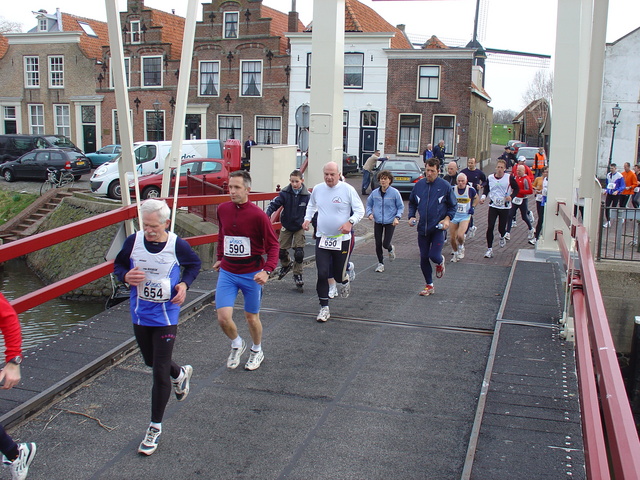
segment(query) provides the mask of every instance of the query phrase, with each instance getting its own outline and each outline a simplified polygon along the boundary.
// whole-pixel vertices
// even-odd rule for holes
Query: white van
[[[172,141],[164,141],[150,142],[134,142],[134,153],[137,171],[139,176],[155,173],[164,168],[165,160],[169,154]],[[120,155],[111,161],[105,163],[95,170],[90,180],[90,187],[92,192],[105,195],[113,199],[121,200],[121,191],[118,168],[121,157]],[[210,158],[223,159],[222,146],[220,140],[209,139],[183,140],[180,159],[195,158]],[[127,172],[128,178],[133,179],[133,172]]]

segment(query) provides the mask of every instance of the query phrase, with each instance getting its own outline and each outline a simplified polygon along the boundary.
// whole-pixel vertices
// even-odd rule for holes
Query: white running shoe
[[[508,232],[506,232],[504,236],[505,241],[506,240],[510,240],[511,239],[510,237],[510,233]]]
[[[181,373],[177,379],[172,381],[174,389],[175,394],[178,401],[182,401],[188,396],[190,388],[190,381],[193,371],[192,365],[186,365],[181,368]]]
[[[535,238],[532,238],[528,240],[528,243],[532,245],[535,245],[537,242]]]
[[[528,236],[528,240],[535,238],[535,231],[533,228],[529,230]]]
[[[245,365],[245,369],[251,371],[255,370],[260,367],[261,364],[264,359],[264,354],[262,350],[257,352],[251,349],[250,350],[250,355],[248,360]]]
[[[348,263],[347,272],[349,279],[350,282],[355,280],[356,276],[355,269],[353,262],[350,262]]]
[[[517,226],[517,224],[516,220],[512,220],[511,227],[513,228]]]
[[[330,283],[328,296],[332,299],[338,296],[338,292],[336,283],[332,283],[334,284],[331,284]]]
[[[460,260],[464,258],[465,254],[465,247],[464,245],[460,245],[458,248],[458,260]]]
[[[339,291],[339,296],[342,298],[348,298],[350,293],[350,281],[346,281],[348,282],[345,284],[340,284]]]
[[[527,214],[528,220],[532,223],[534,223],[534,216],[532,211],[530,209]]]
[[[383,263],[379,263],[375,270],[375,272],[382,273],[380,272],[384,272],[384,265]]]
[[[317,321],[320,322],[326,322],[330,317],[330,311],[328,306],[323,306],[322,308],[321,306],[319,313],[317,317]]]
[[[14,461],[10,462],[7,460],[2,463],[9,465],[13,480],[23,480],[27,478],[29,467],[35,456],[37,448],[35,443],[31,442],[29,443],[24,443],[18,444],[19,455]]]
[[[501,237],[499,241],[499,246],[500,248],[504,248],[506,245],[506,235],[505,233],[505,237]]]
[[[467,233],[468,238],[472,238],[475,236],[477,229],[477,225],[476,227],[475,225],[470,228],[469,229]]]
[[[484,256],[486,258],[491,258],[493,257],[493,253],[492,248],[488,248],[488,249]]]
[[[161,431],[155,427],[149,426],[145,435],[144,440],[140,444],[138,449],[138,453],[146,455],[150,455],[154,453],[158,447],[159,439]]]
[[[452,257],[450,261],[451,263],[455,263],[458,262],[459,259],[458,252],[452,252]]]
[[[395,260],[396,256],[395,247],[393,244],[391,247],[391,249],[389,252],[389,257],[390,261],[391,261]]]
[[[232,348],[229,356],[227,362],[227,367],[230,369],[235,369],[239,365],[241,356],[246,349],[246,343],[243,338],[241,348]]]

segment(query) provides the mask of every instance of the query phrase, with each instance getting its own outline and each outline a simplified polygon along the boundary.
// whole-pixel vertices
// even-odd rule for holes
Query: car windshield
[[[49,142],[57,147],[61,147],[76,148],[76,146],[72,143],[70,139],[64,136],[60,135],[60,136],[56,135],[54,136],[49,136],[45,137]]]
[[[399,161],[388,161],[384,162],[381,166],[381,170],[400,171],[413,171],[420,172],[420,169],[415,162],[411,161]]]

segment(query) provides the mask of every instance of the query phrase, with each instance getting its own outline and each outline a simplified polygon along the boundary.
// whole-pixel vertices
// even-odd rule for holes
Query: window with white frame
[[[29,114],[29,128],[30,134],[44,134],[45,130],[44,119],[44,105],[40,104],[33,104],[28,106]]]
[[[311,65],[312,55],[311,53],[307,53],[306,74],[306,87],[307,89],[311,88]]]
[[[49,88],[64,88],[64,56],[49,56]]]
[[[437,100],[439,97],[440,71],[440,66],[419,66],[418,91],[418,99],[433,100]]]
[[[42,31],[46,32],[48,29],[48,21],[46,17],[40,17],[38,20],[38,31]]]
[[[229,139],[242,139],[241,134],[242,116],[228,116],[220,115],[218,118],[218,139],[223,142]]]
[[[125,57],[124,60],[125,78],[127,87],[130,87],[130,57]],[[114,75],[112,67],[112,63],[110,61],[110,88],[114,88],[114,86],[113,75]]]
[[[418,154],[418,149],[420,134],[421,115],[413,114],[401,114],[399,120],[398,151],[400,153]]]
[[[25,86],[27,88],[36,88],[40,86],[39,63],[39,57],[35,56],[25,56],[24,59]]]
[[[220,61],[201,61],[199,64],[199,96],[219,96],[220,66]]]
[[[258,116],[256,119],[256,142],[259,144],[281,144],[281,117],[274,117]]]
[[[344,88],[363,88],[364,64],[364,53],[344,53]]]
[[[238,38],[239,12],[224,12],[224,38]]]
[[[54,105],[54,130],[55,134],[70,137],[71,133],[70,128],[70,110],[69,105]]]
[[[165,112],[161,110],[156,112],[155,110],[146,110],[145,113],[145,121],[146,141],[162,141],[165,139],[164,132],[164,127],[165,123],[164,120],[164,116]]]
[[[131,21],[130,24],[130,43],[134,44],[141,43],[141,26],[140,21]]]
[[[149,56],[147,57],[142,57],[142,86],[147,87],[162,87],[162,56]]]
[[[262,90],[262,61],[241,61],[241,96],[261,96]]]
[[[2,106],[2,129],[0,129],[0,133],[7,134],[13,134],[17,133],[17,125],[16,106]]]
[[[432,144],[435,145],[441,140],[445,140],[445,150],[448,155],[452,155],[454,151],[454,138],[455,116],[451,115],[435,115],[433,122],[433,137]]]

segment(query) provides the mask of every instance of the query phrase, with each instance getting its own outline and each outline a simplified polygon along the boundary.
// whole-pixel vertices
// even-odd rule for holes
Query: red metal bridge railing
[[[563,219],[575,241],[579,264],[577,269],[566,245],[563,232],[559,230],[555,232],[565,266],[567,270],[574,316],[576,360],[580,397],[587,477],[591,479],[605,480],[610,478],[631,480],[640,478],[640,444],[633,416],[619,366],[597,277],[594,260],[591,252],[587,230],[569,211],[566,204],[559,202],[556,214]]]

